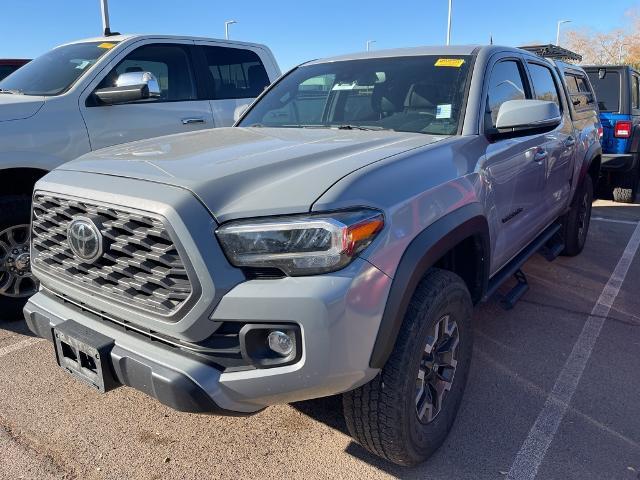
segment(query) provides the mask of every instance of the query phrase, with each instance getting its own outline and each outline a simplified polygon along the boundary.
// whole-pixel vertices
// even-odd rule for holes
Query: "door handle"
[[[576,143],[576,141],[574,137],[570,136],[565,140],[565,146],[570,147],[574,146]]]
[[[534,155],[534,162],[541,164],[548,158],[548,153],[546,150],[542,149],[538,149]]]
[[[195,117],[193,118],[186,118],[182,119],[182,123],[183,125],[202,124],[206,123],[205,119],[201,117]]]

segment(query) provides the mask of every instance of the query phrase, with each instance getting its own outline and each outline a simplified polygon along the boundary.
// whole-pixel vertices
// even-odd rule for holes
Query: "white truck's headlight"
[[[351,262],[357,254],[369,245],[384,226],[384,217],[380,211],[371,209],[359,209],[322,214],[310,214],[231,222],[220,227],[216,232],[225,253],[232,264],[239,267],[275,268],[290,276],[312,275],[339,270]]]

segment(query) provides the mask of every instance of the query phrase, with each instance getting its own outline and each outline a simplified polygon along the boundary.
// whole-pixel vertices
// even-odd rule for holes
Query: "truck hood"
[[[244,217],[307,212],[315,200],[341,178],[360,168],[393,155],[424,146],[445,138],[420,134],[383,131],[370,131],[288,128],[279,129],[263,128],[220,128],[212,130],[168,136],[100,150],[90,153],[63,165],[60,169],[118,176],[162,183],[188,189],[198,197],[219,222]]]
[[[36,114],[40,108],[44,105],[44,97],[40,96],[31,96],[16,94],[0,93],[0,122],[24,119],[28,118]]]

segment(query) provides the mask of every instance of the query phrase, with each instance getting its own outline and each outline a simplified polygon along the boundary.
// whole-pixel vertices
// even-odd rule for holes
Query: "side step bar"
[[[510,310],[514,308],[516,304],[520,299],[529,289],[529,285],[526,277],[523,271],[519,269],[515,272],[514,276],[517,282],[516,286],[513,287],[508,293],[504,295],[500,302],[502,306],[505,310]]]
[[[485,295],[482,300],[486,301],[495,294],[500,286],[515,274],[518,285],[504,297],[507,305],[510,309],[517,302],[528,289],[528,284],[524,275],[521,271],[521,268],[530,257],[544,249],[544,254],[547,259],[551,260],[561,252],[565,246],[551,240],[560,232],[562,225],[558,223],[550,226],[495,275],[489,280],[489,284]],[[509,297],[513,299],[513,302],[509,301]]]

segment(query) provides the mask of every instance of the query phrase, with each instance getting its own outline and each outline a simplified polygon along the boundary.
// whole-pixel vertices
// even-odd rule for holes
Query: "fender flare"
[[[384,312],[370,359],[370,367],[382,369],[393,350],[409,304],[417,286],[427,271],[452,248],[470,236],[477,235],[482,241],[483,257],[478,259],[482,267],[482,292],[486,292],[490,270],[490,247],[488,223],[479,202],[464,206],[446,215],[429,226],[414,238],[403,254],[393,279]]]
[[[640,153],[640,124],[638,124],[634,126],[632,134],[629,152],[632,153]]]
[[[598,156],[602,157],[602,148],[599,143],[595,143],[590,146],[585,155],[584,160],[582,164],[580,172],[578,186],[580,184],[591,167],[594,159]]]

